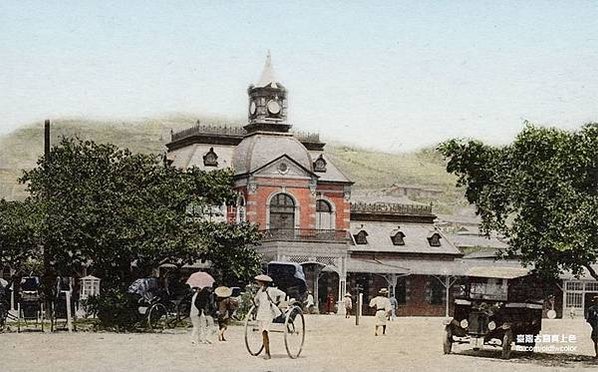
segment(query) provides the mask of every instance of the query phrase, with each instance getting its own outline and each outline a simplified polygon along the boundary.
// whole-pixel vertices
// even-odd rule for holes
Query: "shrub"
[[[105,329],[109,329],[121,332],[134,330],[137,325],[139,319],[139,315],[137,309],[138,305],[131,295],[120,289],[110,289],[105,291],[98,296],[94,297],[90,297],[87,301],[87,307],[88,311],[96,315],[100,322],[100,326]]]

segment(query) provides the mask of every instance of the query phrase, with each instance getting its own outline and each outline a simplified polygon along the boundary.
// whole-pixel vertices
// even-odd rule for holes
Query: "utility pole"
[[[44,125],[44,155],[46,160],[50,159],[49,158],[50,150],[50,120],[46,118]]]
[[[45,301],[46,311],[50,311],[51,306],[52,286],[53,282],[50,267],[50,256],[48,248],[48,236],[49,222],[51,218],[47,209],[49,200],[49,183],[45,181],[44,190],[44,199],[46,210],[45,217],[46,215],[44,234],[42,238],[43,260],[43,275],[42,282],[44,286],[43,291],[45,295]],[[44,156],[46,163],[45,171],[48,170],[50,163],[50,151],[51,145],[50,140],[51,136],[50,120],[46,119],[44,123]]]

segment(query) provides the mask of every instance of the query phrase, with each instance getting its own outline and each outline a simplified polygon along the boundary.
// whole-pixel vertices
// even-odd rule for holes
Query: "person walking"
[[[371,300],[369,306],[376,308],[376,313],[375,317],[376,321],[375,326],[375,336],[378,336],[378,331],[381,326],[382,330],[382,335],[385,335],[386,331],[386,322],[392,308],[389,300],[387,296],[388,292],[386,288],[382,288],[378,293],[378,296],[377,296]]]
[[[268,287],[272,281],[272,278],[267,275],[262,275],[257,276],[254,278],[259,286],[257,293],[254,298],[254,302],[257,308],[257,313],[256,318],[263,337],[263,344],[265,352],[264,359],[271,359],[269,340],[269,328],[274,319],[280,316],[282,313],[278,306],[281,301],[285,299],[286,295],[284,292],[276,288]]]
[[[213,294],[211,287],[205,287],[201,289],[194,288],[195,292],[192,298],[190,316],[193,327],[191,339],[193,344],[211,344],[209,337],[214,328],[214,321],[212,316],[215,312],[215,307]]]
[[[350,318],[352,307],[353,305],[351,295],[350,293],[346,293],[343,300],[344,305],[345,309],[345,318]]]
[[[229,321],[232,315],[238,306],[238,301],[231,297],[232,293],[232,289],[228,287],[224,286],[220,286],[215,289],[214,292],[216,296],[217,308],[218,308],[217,315],[218,325],[219,329],[218,340],[221,341],[226,341],[223,333],[227,330]]]
[[[590,325],[592,327],[591,338],[594,344],[595,358],[598,358],[598,295],[593,297],[593,305],[589,307],[587,313],[586,320]]]
[[[395,296],[394,295],[389,298],[389,299],[391,306],[391,311],[390,320],[393,321],[395,320],[397,316],[398,302]]]
[[[329,291],[327,296],[326,299],[326,310],[327,314],[333,314],[335,306],[335,299],[332,293],[332,292]]]

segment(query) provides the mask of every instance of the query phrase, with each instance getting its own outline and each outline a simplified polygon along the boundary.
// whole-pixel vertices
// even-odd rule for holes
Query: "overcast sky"
[[[147,117],[175,112],[219,115],[245,119],[247,111],[247,86],[258,79],[269,48],[278,77],[289,89],[290,118],[296,130],[320,132],[323,138],[359,144],[388,151],[407,151],[452,137],[474,137],[495,143],[506,143],[521,129],[523,120],[573,129],[588,121],[598,121],[598,2],[592,1],[403,1],[355,3],[263,1],[44,1],[0,1],[0,135],[19,126],[48,117],[79,116],[94,118]]]

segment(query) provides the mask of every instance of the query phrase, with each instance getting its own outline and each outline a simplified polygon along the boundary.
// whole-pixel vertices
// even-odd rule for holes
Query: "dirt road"
[[[363,318],[360,326],[354,326],[354,319],[346,320],[340,316],[309,315],[306,320],[308,330],[304,349],[299,359],[291,360],[286,355],[281,334],[271,336],[273,359],[267,360],[250,356],[245,349],[243,338],[243,328],[239,326],[229,328],[227,342],[215,342],[211,345],[191,345],[188,333],[180,330],[158,334],[126,334],[81,332],[77,333],[17,333],[0,334],[0,371],[56,371],[60,372],[83,371],[160,371],[356,371],[370,369],[374,371],[390,370],[415,371],[514,371],[598,370],[598,362],[594,361],[588,326],[581,320],[545,320],[543,333],[547,335],[575,335],[576,341],[567,345],[577,347],[576,353],[549,352],[530,355],[515,351],[511,360],[501,360],[499,351],[490,349],[474,352],[467,346],[456,346],[454,355],[442,355],[442,318],[400,318],[389,325],[388,335],[374,338],[372,317]]]

